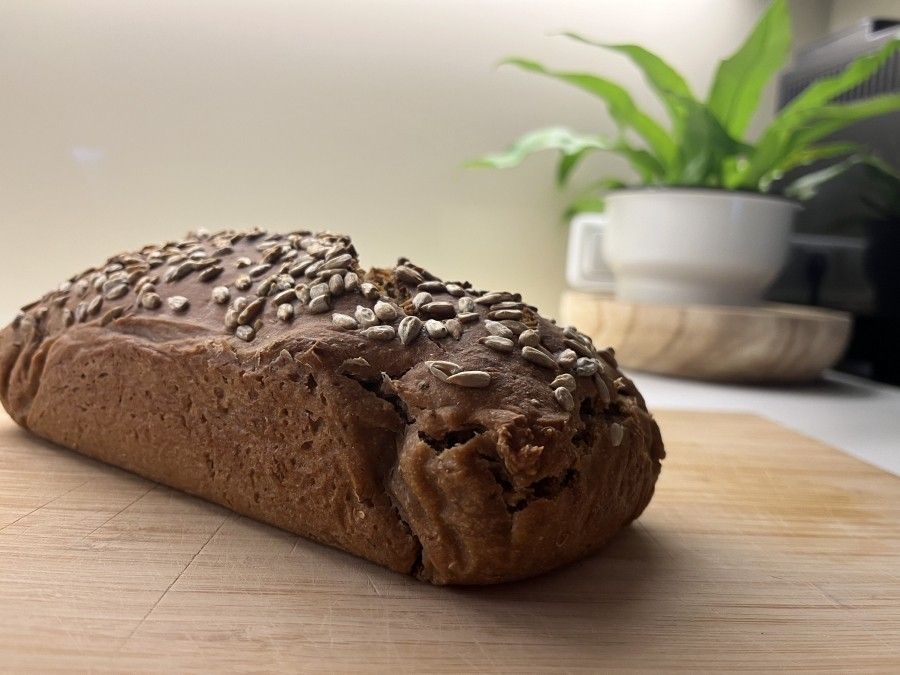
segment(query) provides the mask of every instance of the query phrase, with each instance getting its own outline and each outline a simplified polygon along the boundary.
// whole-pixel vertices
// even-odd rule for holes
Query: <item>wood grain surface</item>
[[[772,303],[755,307],[684,306],[651,305],[624,302],[607,295],[568,290],[563,293],[561,303],[562,323],[579,326],[599,345],[615,345],[618,362],[628,369],[703,380],[758,383],[765,382],[802,382],[817,378],[826,369],[834,365],[845,351],[850,337],[852,318],[845,312],[803,306]]]
[[[292,671],[297,670],[422,672],[463,670],[509,672],[613,669],[746,671],[778,668],[867,672],[900,672],[900,479],[759,418],[746,415],[667,412],[658,415],[669,452],[655,499],[642,518],[591,559],[533,580],[491,588],[442,588],[425,585],[342,553],[234,515],[228,511],[31,438],[0,413],[0,669],[7,671]]]

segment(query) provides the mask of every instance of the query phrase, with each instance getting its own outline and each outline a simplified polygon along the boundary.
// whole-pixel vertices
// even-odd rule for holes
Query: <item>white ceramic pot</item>
[[[615,281],[615,294],[620,299],[633,302],[675,304],[753,305],[758,303],[786,261],[794,215],[800,206],[794,202],[780,197],[707,189],[660,188],[613,191],[606,199],[605,214],[585,214],[573,220],[569,252],[568,279],[573,287],[597,291],[608,278],[595,260],[600,251]],[[584,263],[587,259],[595,262],[593,270]]]

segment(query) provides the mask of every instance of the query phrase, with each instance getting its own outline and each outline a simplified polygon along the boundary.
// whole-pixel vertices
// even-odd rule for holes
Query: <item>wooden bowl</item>
[[[848,313],[803,306],[773,304],[751,307],[649,305],[621,302],[611,296],[567,290],[562,295],[561,316],[564,323],[573,325],[590,336],[600,346],[613,345],[618,360],[625,368],[672,376],[707,380],[754,383],[807,381],[818,377],[822,371],[834,365],[846,348],[850,334],[852,319]]]

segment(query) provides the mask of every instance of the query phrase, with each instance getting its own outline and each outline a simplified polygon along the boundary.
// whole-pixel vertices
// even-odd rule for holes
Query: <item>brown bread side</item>
[[[618,371],[611,350],[597,352],[583,334],[553,325],[513,293],[486,293],[463,283],[445,283],[404,259],[393,269],[362,270],[349,237],[303,232],[279,235],[257,232],[204,234],[110,258],[102,267],[77,275],[30,306],[0,333],[0,401],[18,423],[35,433],[77,451],[226,506],[239,512],[434,583],[495,583],[540,573],[593,552],[641,512],[650,501],[664,452],[659,432],[634,385]]]

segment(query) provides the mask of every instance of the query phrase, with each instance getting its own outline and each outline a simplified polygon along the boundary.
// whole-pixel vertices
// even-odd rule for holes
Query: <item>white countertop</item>
[[[819,382],[804,385],[779,387],[745,386],[709,383],[675,379],[640,373],[629,373],[644,396],[650,409],[674,408],[678,409],[751,412],[766,417],[803,434],[813,437],[894,474],[900,476],[900,388],[875,383],[848,375],[832,372]]]

